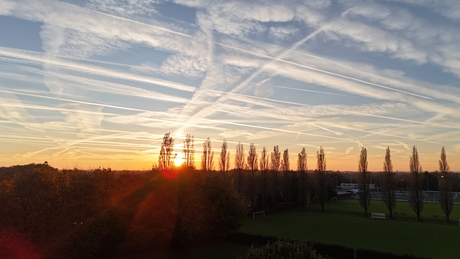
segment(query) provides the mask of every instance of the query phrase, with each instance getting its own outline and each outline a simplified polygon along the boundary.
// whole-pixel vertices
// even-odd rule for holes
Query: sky
[[[437,171],[441,147],[445,147],[451,170],[460,172],[460,0],[389,0],[385,1],[321,0],[302,1],[154,0],[68,0],[64,1],[0,0],[0,166],[45,162],[59,168],[75,168],[150,169],[157,161],[163,134],[170,132],[175,140],[175,153],[181,156],[185,134],[194,135],[198,165],[203,141],[209,137],[216,155],[215,168],[223,140],[227,139],[232,163],[237,143],[242,142],[246,152],[254,142],[258,153],[265,147],[271,152],[276,144],[282,150],[289,149],[291,169],[296,169],[297,154],[305,147],[308,157],[308,169],[316,168],[316,153],[322,145],[326,153],[327,170],[357,171],[360,148],[367,147],[370,171],[382,171],[386,147],[390,148],[395,171],[408,171],[413,145],[417,148],[423,170]]]

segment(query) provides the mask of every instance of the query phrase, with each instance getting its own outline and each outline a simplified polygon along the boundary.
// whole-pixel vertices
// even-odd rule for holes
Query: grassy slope
[[[443,223],[442,212],[438,204],[426,204],[422,216],[425,222],[417,222],[413,213],[408,203],[398,203],[396,210],[398,214],[397,218],[393,220],[382,220],[366,218],[359,208],[357,200],[346,200],[335,203],[327,203],[326,208],[326,213],[320,213],[317,205],[312,205],[308,211],[291,211],[269,215],[265,218],[259,218],[255,220],[248,218],[240,232],[287,238],[300,239],[325,243],[334,243],[357,248],[361,247],[401,254],[413,254],[421,256],[429,256],[435,258],[460,258],[460,251],[457,247],[460,242],[458,220],[460,216],[460,208],[456,206],[451,217],[452,221],[457,225]],[[372,201],[369,212],[387,212],[385,205],[380,201]],[[399,216],[404,212],[408,216]],[[438,215],[439,219],[432,216]]]

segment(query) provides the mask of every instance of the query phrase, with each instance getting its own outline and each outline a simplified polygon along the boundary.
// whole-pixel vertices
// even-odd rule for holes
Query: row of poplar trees
[[[410,158],[409,165],[410,171],[408,188],[409,190],[409,198],[410,206],[416,215],[417,220],[421,221],[421,214],[423,210],[423,204],[424,196],[422,180],[423,176],[422,167],[419,160],[418,151],[414,145]],[[438,177],[439,193],[438,197],[439,203],[446,218],[446,222],[450,223],[449,216],[453,209],[454,200],[452,173],[449,172],[450,168],[447,162],[447,158],[444,146],[441,151],[439,162],[439,172]],[[383,179],[382,184],[383,200],[390,214],[391,219],[393,216],[393,212],[396,206],[396,185],[390,151],[390,147],[387,147],[383,166]],[[369,176],[367,156],[367,149],[363,147],[360,153],[360,157],[358,165],[358,180],[360,191],[360,195],[359,200],[360,204],[364,209],[366,217],[371,200],[371,194]]]
[[[290,170],[289,150],[287,149],[282,152],[278,146],[274,146],[272,153],[264,147],[259,157],[254,142],[250,144],[248,152],[246,154],[242,143],[237,144],[234,164],[234,168],[230,170],[230,152],[228,149],[228,144],[225,139],[222,144],[218,163],[220,171],[227,177],[233,180],[234,185],[240,194],[245,193],[249,200],[253,210],[258,199],[262,199],[264,209],[268,203],[268,193],[273,193],[273,199],[275,204],[282,200],[285,201],[292,201],[292,195],[300,199],[305,209],[308,195],[306,186],[310,186],[314,193],[317,201],[321,203],[322,209],[324,212],[324,206],[328,198],[328,189],[331,185],[326,174],[326,161],[324,149],[321,147],[317,154],[317,167],[313,177],[315,182],[310,181],[309,185],[307,185],[307,154],[304,147],[298,155],[297,164],[297,172]],[[174,140],[169,133],[166,133],[163,139],[158,160],[158,168],[161,170],[168,170],[174,167],[173,161],[177,155],[173,152]],[[211,171],[214,167],[214,152],[212,149],[211,141],[208,137],[203,143],[201,159],[201,170],[206,171]],[[195,168],[194,156],[195,152],[193,135],[188,134],[185,138],[183,152],[183,162],[182,166],[188,168]],[[255,193],[257,189],[261,189],[259,193]],[[256,187],[256,182],[260,183]]]
[[[290,171],[289,152],[287,148],[282,154],[277,145],[270,153],[264,146],[259,158],[254,143],[251,142],[247,155],[245,155],[243,144],[237,143],[233,173],[233,180],[236,188],[240,193],[244,192],[244,173],[250,171],[249,190],[246,196],[250,198],[253,209],[257,199],[255,183],[256,173],[262,172],[261,185],[263,200],[267,200],[266,194],[270,186],[275,196],[283,189],[286,196],[288,191],[288,174],[294,172]],[[316,155],[317,164],[313,175],[308,184],[307,163],[307,154],[304,147],[298,155],[297,164],[297,177],[300,199],[304,209],[307,203],[308,196],[320,203],[322,212],[328,199],[328,193],[331,183],[326,171],[326,159],[324,150],[321,146]],[[423,209],[423,201],[424,197],[422,179],[423,173],[416,147],[414,145],[410,159],[409,189],[410,195],[409,199],[411,207],[417,216],[417,220],[421,220],[421,213]],[[452,212],[454,197],[450,170],[446,157],[444,146],[441,151],[438,179],[439,189],[439,203],[446,217],[446,221],[450,222],[449,216]],[[396,184],[389,146],[387,147],[383,164],[383,175],[382,188],[383,200],[387,207],[392,218],[396,203]],[[359,201],[367,217],[372,195],[370,184],[370,173],[368,169],[367,149],[362,146],[358,166],[358,185],[360,190]],[[174,159],[177,154],[173,154],[174,140],[168,132],[164,137],[161,147],[159,159],[159,168],[163,170],[172,168]],[[201,170],[210,171],[214,169],[214,153],[209,137],[203,143],[201,162]],[[194,156],[195,152],[193,135],[188,134],[185,138],[183,152],[183,166],[190,168],[195,168]],[[230,153],[227,142],[225,139],[222,144],[218,163],[220,171],[226,174],[230,171]],[[277,172],[284,172],[284,181],[282,182]],[[268,183],[267,173],[271,171],[271,183]],[[308,195],[307,188],[313,189]],[[285,188],[280,188],[283,182]]]

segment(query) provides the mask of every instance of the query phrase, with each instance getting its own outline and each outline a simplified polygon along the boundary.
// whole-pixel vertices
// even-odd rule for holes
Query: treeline
[[[333,186],[337,186],[344,176],[339,174],[334,174],[327,171],[326,155],[322,146],[317,152],[314,170],[307,170],[307,155],[304,147],[297,155],[297,161],[291,163],[288,149],[282,151],[275,145],[272,152],[263,147],[259,155],[253,142],[246,153],[242,143],[237,143],[234,158],[234,169],[230,170],[230,154],[227,141],[223,140],[221,147],[220,155],[217,162],[219,170],[226,178],[232,182],[236,190],[245,197],[252,209],[262,209],[269,210],[279,208],[281,203],[292,202],[298,202],[305,208],[310,201],[320,203],[324,213],[325,209],[325,203],[332,197],[338,197]],[[383,200],[387,206],[391,217],[396,205],[396,191],[404,187],[410,192],[409,201],[419,221],[423,210],[424,190],[439,190],[439,203],[446,217],[446,221],[450,222],[449,216],[453,208],[454,192],[460,189],[460,179],[457,174],[451,173],[447,161],[447,157],[444,146],[441,151],[439,163],[439,172],[432,174],[422,171],[416,147],[414,146],[409,161],[409,174],[404,175],[404,180],[394,172],[391,158],[390,147],[386,149],[381,172],[372,174],[368,169],[367,149],[363,146],[360,151],[355,179],[359,189],[359,204],[363,207],[366,217],[372,198],[372,192],[371,188],[372,180],[379,185],[379,189],[383,195]],[[169,170],[175,166],[177,155],[174,151],[174,139],[167,132],[163,139],[157,166],[161,170]],[[191,169],[195,169],[195,157],[194,138],[188,133],[184,142],[182,166]],[[209,137],[203,143],[201,159],[201,170],[211,172],[214,168],[214,153]],[[296,164],[298,170],[291,170],[291,164]]]
[[[82,258],[149,249],[157,251],[159,256],[168,253],[168,247],[202,238],[216,237],[238,229],[248,210],[243,201],[234,189],[221,176],[200,171],[173,170],[167,173],[175,177],[166,178],[163,173],[155,170],[141,173],[114,172],[110,169],[80,170],[59,170],[45,164],[27,166],[29,170],[20,170],[16,173],[6,175],[0,184],[0,258],[25,258],[24,255],[31,254],[38,255],[30,258]]]

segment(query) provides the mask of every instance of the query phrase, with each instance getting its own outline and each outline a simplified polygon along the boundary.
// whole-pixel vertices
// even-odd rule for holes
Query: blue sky
[[[452,171],[460,171],[460,2],[456,0],[313,1],[136,0],[0,1],[0,166],[46,161],[59,168],[81,168],[110,167],[117,169],[148,169],[157,159],[163,133],[171,132],[176,141],[176,152],[181,153],[183,139],[186,134],[194,134],[198,160],[202,141],[210,136],[217,155],[223,139],[228,139],[231,155],[240,140],[247,150],[250,143],[255,143],[259,153],[264,146],[271,151],[276,144],[281,150],[289,149],[292,169],[296,168],[296,156],[304,146],[308,152],[308,168],[315,169],[315,155],[321,145],[325,148],[329,170],[356,170],[361,146],[368,149],[370,171],[381,171],[386,146],[390,146],[395,170],[407,171],[412,147],[417,146],[423,170],[437,170],[440,151],[444,145]]]

